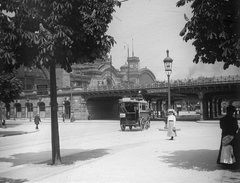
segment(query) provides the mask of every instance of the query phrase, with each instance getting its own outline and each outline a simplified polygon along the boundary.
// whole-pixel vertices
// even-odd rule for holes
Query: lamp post
[[[18,100],[15,100],[14,109],[14,120],[16,120],[17,114],[17,106]]]
[[[30,100],[28,97],[26,102],[27,104],[27,113],[26,113],[28,117],[28,112],[29,114],[29,121],[31,122],[32,121],[31,118],[31,105]]]
[[[0,126],[2,127],[3,114],[2,113],[2,102],[0,100]]]
[[[127,76],[128,80],[128,86],[130,82],[130,74],[129,61],[129,45],[128,44],[124,42],[127,46],[127,57],[128,67],[128,71],[126,72],[128,72]]]
[[[62,115],[62,119],[64,123],[65,121],[65,109],[66,99],[66,97],[62,103],[63,103]]]
[[[162,61],[164,62],[165,72],[168,78],[168,102],[167,111],[168,113],[168,109],[172,108],[171,107],[170,90],[170,76],[172,72],[172,65],[173,59],[169,57],[169,50],[165,51],[167,52],[167,57]],[[165,121],[165,125],[167,125],[166,123]]]
[[[41,110],[40,109],[41,105],[40,107],[42,99],[41,96],[38,100],[38,112],[39,116],[41,116],[40,113]]]
[[[72,89],[73,89],[71,85],[71,109],[70,113],[71,111],[70,117],[70,121],[73,122],[75,121],[74,114],[74,108],[73,99],[73,95],[72,91],[73,93]]]

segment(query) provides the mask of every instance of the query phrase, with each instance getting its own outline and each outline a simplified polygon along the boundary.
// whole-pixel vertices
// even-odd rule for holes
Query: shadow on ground
[[[0,177],[0,182],[3,183],[21,183],[28,182],[28,180],[26,179],[14,179],[2,177]]]
[[[5,162],[12,163],[12,166],[15,166],[27,164],[44,164],[51,165],[52,163],[51,159],[52,157],[52,152],[50,151],[43,151],[39,152],[34,152],[17,154],[10,156],[12,157],[6,158],[0,158],[0,162]],[[78,149],[62,149],[60,150],[62,163],[64,165],[69,165],[73,164],[78,161],[84,161],[102,157],[103,156],[109,154],[106,149],[85,150]]]
[[[200,115],[180,115],[182,116],[178,116],[175,118],[179,121],[195,121],[200,120]]]
[[[196,150],[179,151],[169,152],[169,155],[165,156],[160,156],[161,160],[162,161],[169,164],[172,168],[173,167],[184,169],[191,169],[201,171],[210,171],[221,170],[224,168],[215,163],[217,159],[218,153],[219,152],[218,150],[198,149]]]
[[[7,123],[6,121],[6,125],[4,125],[1,127],[2,129],[7,128],[13,128],[23,125],[21,124],[15,124]]]
[[[22,131],[0,131],[0,137],[13,136],[18,135],[22,135],[35,132],[37,131],[30,132]]]

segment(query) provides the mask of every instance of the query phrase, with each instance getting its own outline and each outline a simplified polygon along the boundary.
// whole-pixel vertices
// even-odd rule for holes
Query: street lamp
[[[41,106],[41,103],[42,99],[41,96],[38,100],[38,112],[39,116],[41,116],[40,114],[41,108],[40,110]]]
[[[3,116],[2,109],[2,104],[3,104],[0,100],[0,119],[1,117],[0,122],[0,126],[2,127]]]
[[[32,109],[31,111],[32,107],[30,101],[30,100],[28,97],[26,102],[27,104],[27,117],[29,112],[29,121],[31,122],[32,121],[31,117],[31,113]]]
[[[130,74],[129,61],[129,45],[128,44],[124,42],[127,46],[127,55],[128,69],[128,75],[127,73],[128,77],[127,76],[128,79],[128,86],[130,82]]]
[[[165,69],[165,72],[168,78],[168,105],[167,109],[170,109],[171,107],[170,91],[170,76],[172,72],[172,65],[173,59],[169,57],[169,50],[165,51],[167,52],[167,57],[163,60]]]
[[[73,99],[73,95],[72,91],[73,93],[73,88],[72,87],[74,86],[71,86],[71,109],[70,113],[71,111],[70,117],[70,121],[73,122],[75,121],[74,114],[74,108]]]
[[[65,121],[65,109],[66,99],[66,97],[62,103],[63,104],[62,113],[62,119],[64,123]]]

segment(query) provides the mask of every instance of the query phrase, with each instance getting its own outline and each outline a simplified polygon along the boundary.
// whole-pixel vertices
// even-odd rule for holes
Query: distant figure
[[[64,123],[65,121],[65,115],[63,111],[62,115],[62,119]]]
[[[70,121],[73,122],[75,121],[74,113],[72,111],[71,114]]]
[[[2,115],[2,119],[1,126],[4,128],[6,128],[6,117],[4,112]]]
[[[168,129],[167,134],[168,137],[171,137],[170,140],[174,140],[172,139],[177,136],[176,131],[176,118],[174,114],[174,111],[173,110],[169,110],[168,113],[167,121],[167,125]]]
[[[39,114],[36,114],[35,119],[34,117],[34,121],[36,125],[36,129],[38,129],[38,126],[41,121]]]
[[[220,119],[220,127],[222,130],[221,143],[219,153],[217,160],[217,163],[220,164],[228,166],[230,168],[239,168],[240,166],[240,149],[239,151],[240,146],[239,144],[240,142],[239,137],[240,139],[240,134],[238,134],[239,128],[237,119],[233,117],[234,112],[235,114],[236,109],[234,106],[230,105],[226,108],[226,115]],[[233,150],[233,157],[236,159],[233,161],[221,161],[221,157],[228,157],[232,155],[230,154],[228,154],[223,156],[222,153],[231,153],[231,146]],[[224,139],[228,139],[229,136],[233,137],[231,141],[229,139],[227,143],[225,142],[226,140]],[[228,145],[227,151],[226,149],[225,145]]]

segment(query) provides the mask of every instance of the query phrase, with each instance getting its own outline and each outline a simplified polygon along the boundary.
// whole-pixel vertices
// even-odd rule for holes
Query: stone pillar
[[[212,120],[213,116],[213,99],[211,97],[209,100],[209,110],[210,108],[209,113],[210,113],[209,116]]]
[[[159,102],[160,116],[162,119],[163,115],[162,102],[162,100],[159,101]]]
[[[201,91],[198,95],[199,99],[200,109],[200,120],[201,120],[205,119],[203,117],[203,94]]]
[[[217,117],[217,103],[218,99],[216,97],[214,100],[214,117]]]
[[[157,118],[159,117],[159,100],[156,101],[156,106]]]
[[[217,104],[218,110],[218,115],[220,116],[222,114],[221,105],[222,99],[219,99]]]
[[[203,117],[204,121],[206,119],[208,119],[208,101],[207,97],[203,97]]]

